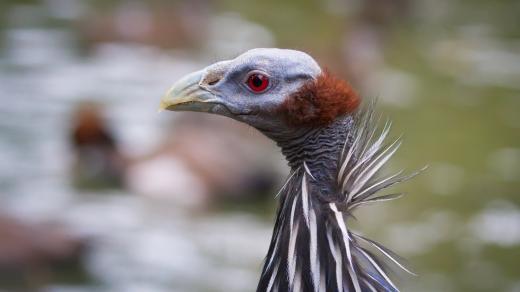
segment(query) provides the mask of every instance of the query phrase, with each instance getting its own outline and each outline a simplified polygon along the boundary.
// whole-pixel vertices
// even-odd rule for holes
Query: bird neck
[[[322,127],[305,128],[295,129],[287,129],[282,131],[270,132],[263,131],[266,135],[277,143],[286,159],[291,170],[294,171],[305,166],[314,176],[314,183],[319,185],[322,195],[325,196],[337,193],[336,187],[337,185],[336,179],[338,166],[338,160],[351,129],[353,128],[353,118],[348,115],[342,117],[327,125]]]
[[[384,141],[391,127],[386,124],[379,137],[375,137],[376,125],[372,107],[353,116],[342,117],[327,126],[320,128],[264,132],[280,146],[291,168],[291,173],[279,194],[280,203],[278,208],[274,230],[258,286],[256,292],[275,291],[303,292],[310,291],[316,292],[329,291],[337,292],[352,291],[398,291],[387,274],[386,260],[393,263],[405,271],[410,272],[394,253],[379,244],[352,231],[347,223],[354,210],[367,203],[381,202],[399,198],[400,194],[376,195],[383,189],[413,177],[416,173],[406,176],[401,176],[401,172],[387,177],[379,177],[376,173],[390,158],[399,146],[399,140],[389,144]]]

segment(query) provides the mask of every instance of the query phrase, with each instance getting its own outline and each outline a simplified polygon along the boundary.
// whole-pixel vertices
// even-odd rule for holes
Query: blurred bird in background
[[[86,102],[79,105],[74,116],[72,134],[72,144],[75,153],[74,170],[75,182],[78,187],[88,188],[121,187],[123,183],[123,173],[125,165],[124,159],[118,148],[117,142],[114,135],[106,123],[104,119],[101,106],[92,102]]]
[[[412,177],[417,174],[402,175],[402,171],[386,177],[378,177],[379,171],[392,156],[400,146],[400,138],[387,143],[386,138],[390,130],[390,122],[386,123],[382,131],[378,133],[377,121],[373,109],[374,104],[360,108],[360,99],[348,83],[336,78],[323,69],[308,55],[299,51],[275,49],[253,49],[232,60],[222,61],[186,76],[173,85],[161,102],[161,107],[168,110],[206,112],[229,117],[252,126],[277,143],[289,164],[292,171],[278,195],[280,201],[270,246],[256,291],[398,291],[388,272],[390,263],[412,274],[398,256],[383,246],[352,231],[346,223],[353,218],[352,212],[361,205],[400,198],[400,194],[375,195],[381,190]]]

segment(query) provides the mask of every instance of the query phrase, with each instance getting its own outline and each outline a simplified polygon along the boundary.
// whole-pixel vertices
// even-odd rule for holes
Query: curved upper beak
[[[199,70],[201,71],[194,72],[182,78],[173,85],[162,98],[160,104],[160,109],[163,109],[177,111],[194,111],[209,112],[216,101],[216,96],[199,85],[205,74],[206,70]]]

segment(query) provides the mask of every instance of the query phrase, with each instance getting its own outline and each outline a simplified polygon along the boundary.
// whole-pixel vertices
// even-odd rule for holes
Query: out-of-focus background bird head
[[[322,70],[313,58],[303,52],[287,49],[265,48],[249,50],[232,60],[219,62],[186,76],[173,85],[161,102],[161,107],[168,110],[209,112],[229,117],[246,123],[260,129],[282,129],[287,127],[279,109],[289,96],[301,88],[304,83],[317,79]]]

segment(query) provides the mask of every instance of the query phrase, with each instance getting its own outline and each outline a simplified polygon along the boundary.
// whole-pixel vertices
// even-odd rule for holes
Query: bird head
[[[184,111],[207,112],[229,117],[247,124],[261,130],[285,130],[297,127],[312,127],[321,126],[331,123],[335,118],[352,112],[359,105],[359,98],[348,83],[332,76],[320,67],[312,57],[305,53],[294,50],[269,48],[249,50],[234,59],[219,62],[185,76],[175,83],[161,100],[161,108],[176,111]]]

